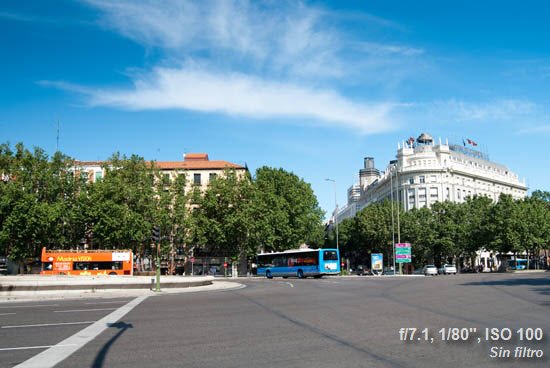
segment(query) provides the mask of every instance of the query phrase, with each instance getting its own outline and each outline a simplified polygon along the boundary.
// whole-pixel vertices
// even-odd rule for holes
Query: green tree
[[[464,222],[464,239],[463,254],[465,258],[469,258],[469,262],[472,266],[477,252],[483,249],[491,249],[492,236],[491,229],[491,215],[494,204],[492,200],[485,196],[476,196],[472,197],[468,197],[465,203],[461,205],[464,209],[465,213]]]
[[[402,214],[401,219],[401,239],[405,239],[412,244],[412,248],[413,264],[418,267],[426,263],[434,263],[436,256],[436,245],[438,234],[435,229],[434,216],[429,208],[425,207],[416,210],[416,208]]]
[[[433,217],[435,236],[433,244],[433,253],[435,258],[435,262],[438,266],[441,263],[455,262],[457,258],[463,251],[465,247],[465,238],[466,234],[465,227],[465,219],[466,217],[463,205],[448,201],[432,203],[431,212]]]
[[[159,197],[155,190],[155,172],[153,163],[148,163],[141,157],[134,155],[128,158],[115,153],[105,164],[106,175],[103,179],[90,187],[88,202],[88,216],[87,223],[93,234],[93,247],[110,248],[128,248],[139,249],[148,246],[150,242],[152,227],[161,220],[159,210]]]
[[[252,208],[252,183],[246,178],[239,178],[234,170],[228,170],[223,177],[219,177],[214,180],[202,197],[193,199],[198,204],[193,213],[195,224],[194,239],[197,244],[216,254],[234,257],[238,257],[240,261],[240,272],[246,272],[247,256],[252,255],[256,248],[253,235],[254,229],[254,220]]]
[[[548,205],[541,197],[533,196],[517,202],[517,218],[516,222],[518,230],[521,246],[530,259],[529,255],[533,255],[538,256],[541,249],[547,249],[550,242],[550,213]]]
[[[73,168],[74,160],[58,152],[50,159],[41,148],[35,148],[33,152],[26,149],[22,143],[17,144],[14,151],[7,143],[0,146],[0,173],[2,177],[0,184],[0,243],[4,252],[14,260],[22,260],[26,258],[38,256],[42,246],[61,248],[65,247],[82,235],[82,219],[79,215],[79,203],[78,196],[83,190],[85,185],[83,181],[75,178]]]
[[[303,243],[320,246],[323,242],[323,230],[322,221],[324,214],[318,204],[317,199],[310,185],[294,174],[281,169],[276,169],[268,167],[260,167],[256,172],[254,183],[254,190],[255,234],[257,240],[265,251],[279,251],[294,248]]]
[[[372,204],[363,209],[356,215],[353,228],[353,234],[350,238],[355,250],[364,257],[365,254],[372,253],[384,253],[386,261],[390,262],[393,252],[392,237],[391,204],[388,200],[383,202]]]
[[[521,244],[520,226],[518,225],[519,217],[519,207],[516,201],[514,201],[510,195],[501,194],[497,203],[492,208],[490,216],[490,222],[488,226],[489,236],[491,240],[489,246],[489,250],[503,254],[511,252],[516,253],[522,251]]]

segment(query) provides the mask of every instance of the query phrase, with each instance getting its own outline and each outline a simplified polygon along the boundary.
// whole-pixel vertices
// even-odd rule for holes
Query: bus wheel
[[[304,278],[304,275],[302,270],[301,269],[297,271],[297,277],[300,279]]]
[[[322,278],[323,275],[315,275],[314,277],[315,279],[319,279]]]
[[[271,279],[274,277],[272,276],[271,271],[267,270],[269,271],[266,271],[266,278]]]
[[[110,276],[115,275],[117,275],[117,273],[115,272],[110,272],[109,274]]]

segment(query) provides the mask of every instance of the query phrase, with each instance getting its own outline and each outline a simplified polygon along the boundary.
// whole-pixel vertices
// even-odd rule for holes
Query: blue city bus
[[[288,250],[283,252],[267,253],[262,253],[257,255],[257,275],[265,276],[270,279],[276,276],[288,277],[293,276],[300,278],[311,276],[319,278],[325,275],[338,275],[340,272],[340,258],[338,249],[307,249],[302,249]]]
[[[527,259],[517,259],[515,260],[508,260],[508,266],[509,266],[511,270],[523,270],[527,269],[528,263]]]

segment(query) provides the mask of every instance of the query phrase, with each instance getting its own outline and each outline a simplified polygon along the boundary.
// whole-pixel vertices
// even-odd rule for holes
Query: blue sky
[[[550,190],[550,160],[545,148],[550,138],[550,42],[550,6],[544,1],[278,1],[129,1],[125,0],[41,1],[2,1],[0,8],[0,141],[41,147],[51,154],[56,150],[57,120],[60,124],[59,149],[80,160],[104,160],[116,151],[162,161],[181,160],[184,152],[207,152],[210,157],[248,165],[252,171],[263,165],[287,168],[311,184],[323,209],[328,212],[334,208],[333,185],[323,179],[336,179],[338,204],[345,204],[347,188],[356,181],[364,156],[374,156],[377,168],[383,169],[395,155],[398,142],[423,132],[459,143],[466,137],[477,142],[492,160],[506,165],[528,183],[530,189]]]

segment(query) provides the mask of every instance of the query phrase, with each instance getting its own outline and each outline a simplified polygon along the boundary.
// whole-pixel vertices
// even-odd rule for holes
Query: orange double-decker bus
[[[44,246],[41,257],[42,267],[41,274],[48,275],[133,275],[133,258],[132,251],[128,250],[47,250]]]

